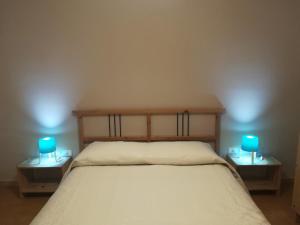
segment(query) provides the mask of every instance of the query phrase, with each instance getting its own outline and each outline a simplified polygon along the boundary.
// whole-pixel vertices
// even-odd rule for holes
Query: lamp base
[[[58,158],[55,150],[54,152],[50,153],[44,153],[46,154],[40,153],[39,154],[39,164],[50,164],[59,162],[61,159],[62,158]]]
[[[256,152],[251,152],[251,163],[254,164],[255,162]]]

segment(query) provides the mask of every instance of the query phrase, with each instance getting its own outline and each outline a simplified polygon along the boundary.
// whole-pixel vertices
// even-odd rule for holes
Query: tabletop
[[[238,166],[280,166],[281,164],[281,162],[274,158],[275,157],[269,156],[265,157],[264,159],[256,158],[254,159],[254,163],[251,162],[251,157],[244,157],[246,156],[236,157],[228,156],[233,163]]]

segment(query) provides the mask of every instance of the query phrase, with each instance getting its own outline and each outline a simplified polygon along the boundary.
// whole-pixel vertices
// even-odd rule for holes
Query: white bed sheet
[[[219,164],[211,164],[209,165],[190,165],[186,166],[166,165],[86,166],[74,168],[62,183],[59,188],[30,225],[268,225],[268,222],[247,193],[225,165]]]

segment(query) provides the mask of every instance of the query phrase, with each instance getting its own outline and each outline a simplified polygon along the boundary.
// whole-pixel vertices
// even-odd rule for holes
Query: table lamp
[[[242,137],[242,142],[241,149],[248,152],[251,152],[251,160],[252,164],[254,164],[254,160],[255,154],[258,150],[259,148],[259,138],[256,136],[250,135],[246,135]]]
[[[50,158],[54,155],[51,154],[54,154],[55,159],[57,162],[56,153],[56,139],[53,137],[43,137],[38,139],[38,146],[40,158],[40,162],[41,161],[41,157],[43,154],[47,154],[48,156],[48,158]]]

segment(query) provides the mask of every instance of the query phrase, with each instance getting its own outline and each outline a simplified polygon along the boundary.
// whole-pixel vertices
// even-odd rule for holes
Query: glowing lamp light
[[[53,137],[43,137],[38,140],[38,148],[40,153],[43,154],[52,153],[56,151],[56,139]]]
[[[259,150],[259,138],[256,136],[250,135],[246,135],[242,137],[242,142],[241,149],[245,151],[250,152],[252,153],[251,157],[252,165],[254,162],[255,153]]]

